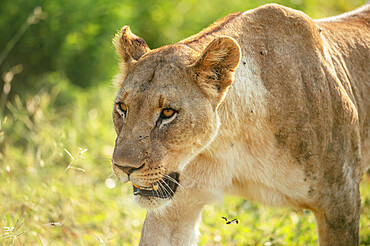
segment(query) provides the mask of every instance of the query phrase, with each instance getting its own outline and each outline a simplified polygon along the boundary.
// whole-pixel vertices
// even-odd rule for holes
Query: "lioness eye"
[[[161,128],[163,126],[171,122],[177,117],[178,111],[174,109],[170,108],[165,108],[161,111],[160,115],[156,124]]]
[[[164,119],[168,119],[172,117],[176,112],[174,109],[168,108],[166,108],[162,110],[161,114],[161,118]]]
[[[122,103],[120,102],[118,103],[117,104],[117,110],[122,116],[122,114],[126,115],[127,111],[127,107]]]

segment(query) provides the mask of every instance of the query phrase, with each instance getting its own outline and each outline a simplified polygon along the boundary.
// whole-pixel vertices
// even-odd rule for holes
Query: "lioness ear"
[[[215,108],[223,101],[229,87],[232,83],[234,78],[234,73],[239,63],[241,54],[240,47],[234,39],[230,37],[219,37],[212,41],[203,52],[197,62],[193,66],[197,82],[202,91],[206,94]]]
[[[115,38],[114,37],[114,42],[116,49],[118,53],[122,58],[124,62],[131,62],[136,61],[142,56],[150,50],[145,41],[141,38],[132,33],[129,27],[130,26],[125,26],[122,28],[121,35],[117,34]]]
[[[124,80],[126,77],[131,66],[139,59],[145,54],[151,50],[147,45],[145,41],[141,38],[132,33],[129,26],[124,26],[121,32],[114,37],[113,42],[116,48],[117,52],[122,58],[121,68],[122,72],[120,80]],[[122,86],[123,81],[119,82],[119,80],[117,85]]]

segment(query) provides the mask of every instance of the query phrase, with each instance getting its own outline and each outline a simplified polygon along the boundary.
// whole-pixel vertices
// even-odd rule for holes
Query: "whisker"
[[[170,195],[168,196],[172,198],[174,194],[173,190],[168,185],[165,181],[164,183],[168,188],[168,189],[161,184],[162,188],[163,186],[164,191],[165,191],[169,194]],[[173,203],[176,208],[177,211],[179,208],[179,203],[178,205],[175,201],[175,203]],[[171,193],[168,193],[169,192]]]
[[[111,178],[112,177],[118,181],[119,180],[114,174],[113,172],[112,174],[111,174],[106,178]]]
[[[155,191],[156,195],[161,196],[161,192],[160,189],[159,189]]]
[[[178,185],[180,185],[178,181],[167,174],[166,174],[161,178],[163,179],[167,179],[177,184]]]
[[[197,180],[196,180],[189,176],[183,173],[181,173],[181,176],[184,177],[189,180],[194,181],[192,182],[197,183]]]
[[[165,186],[164,188],[163,186],[160,181],[159,183],[158,181],[158,183],[160,187],[160,190],[159,188],[157,192],[159,192],[160,196],[164,196],[162,197],[167,196],[165,195],[169,193],[164,193],[162,192],[166,192]]]
[[[113,175],[114,175],[113,170],[112,171],[111,166],[110,166],[106,168],[105,168],[103,173],[99,179],[98,181],[99,183],[106,179],[110,177]],[[107,178],[107,174],[109,174],[109,175]],[[112,173],[109,173],[110,172]]]
[[[182,186],[177,180],[166,174],[164,177],[165,178],[166,178],[171,181],[175,183],[183,190],[184,190],[184,192],[188,195],[189,195],[188,191],[185,189],[186,188]],[[168,186],[167,183],[166,185]]]
[[[174,193],[172,189],[171,190],[171,186],[170,188],[166,182],[163,182],[164,185],[162,185],[163,188],[167,193],[170,197],[172,197]]]

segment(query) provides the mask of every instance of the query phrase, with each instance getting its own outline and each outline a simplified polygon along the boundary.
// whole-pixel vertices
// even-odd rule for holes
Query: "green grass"
[[[40,22],[31,24],[27,18],[41,2],[35,0],[22,4],[8,0],[2,5],[6,11],[1,16],[4,34],[1,39],[4,46],[0,48],[1,84],[7,81],[0,92],[0,245],[138,245],[141,227],[146,212],[133,204],[131,186],[120,184],[112,174],[110,162],[115,136],[111,116],[116,91],[108,82],[103,86],[83,90],[75,87],[62,74],[68,74],[72,80],[86,84],[101,83],[99,78],[111,73],[113,60],[110,36],[124,24],[130,24],[136,33],[145,38],[151,48],[180,40],[200,30],[212,22],[230,12],[250,9],[267,2],[238,0],[226,1],[204,1],[201,5],[192,0],[176,1],[155,0],[147,4],[132,0],[126,1],[112,1],[109,5],[102,1],[76,1],[65,6],[57,1],[44,1],[42,8],[46,15]],[[200,241],[200,245],[318,245],[314,217],[309,211],[297,211],[287,208],[269,208],[235,197],[225,197],[223,204],[207,205],[204,210]],[[365,0],[323,1],[279,0],[278,3],[303,10],[315,19],[351,10],[366,2]],[[362,186],[362,209],[360,238],[362,245],[370,245],[370,176],[366,176]],[[226,225],[221,216],[240,219],[240,224]],[[43,87],[37,94],[28,90]],[[44,71],[34,76],[34,70]],[[11,93],[21,93],[14,97]],[[80,10],[86,11],[86,17]],[[73,16],[67,19],[63,16]]]
[[[68,87],[62,78],[52,76],[47,78],[59,81],[51,90],[43,90],[31,96],[18,97],[11,103],[7,104],[8,113],[0,117],[0,245],[137,245],[139,241],[141,226],[145,216],[145,210],[138,208],[131,199],[131,186],[118,183],[110,168],[110,159],[115,136],[111,119],[111,111],[116,89],[106,86],[85,90]],[[234,197],[225,197],[223,204],[207,205],[204,210],[201,229],[200,245],[316,245],[317,239],[314,218],[309,211],[297,211],[287,208],[269,208]],[[362,196],[361,239],[362,245],[370,245],[370,183],[368,178],[362,185]],[[240,224],[226,225],[221,216],[240,219]]]

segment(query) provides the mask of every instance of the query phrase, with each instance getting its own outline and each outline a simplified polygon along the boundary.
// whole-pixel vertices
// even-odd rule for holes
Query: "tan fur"
[[[114,172],[122,182],[128,181],[128,175],[117,167],[140,168],[131,173],[129,178],[135,185],[147,187],[172,172],[180,172],[180,185],[171,199],[135,196],[137,203],[149,210],[143,227],[140,245],[187,245],[196,244],[202,208],[205,204],[222,199],[223,194],[234,194],[272,206],[289,206],[312,210],[317,220],[320,245],[358,245],[360,206],[359,184],[364,173],[370,165],[370,51],[369,4],[348,14],[321,20],[313,20],[301,12],[274,4],[270,4],[247,12],[231,14],[195,35],[178,43],[151,50],[142,39],[131,33],[128,27],[124,27],[115,40],[116,49],[122,58],[121,73],[117,77],[119,87],[113,117],[118,136],[112,160]],[[160,124],[158,118],[163,108],[174,108],[178,113],[168,124]],[[117,107],[120,102],[127,107],[127,113],[124,117]]]

